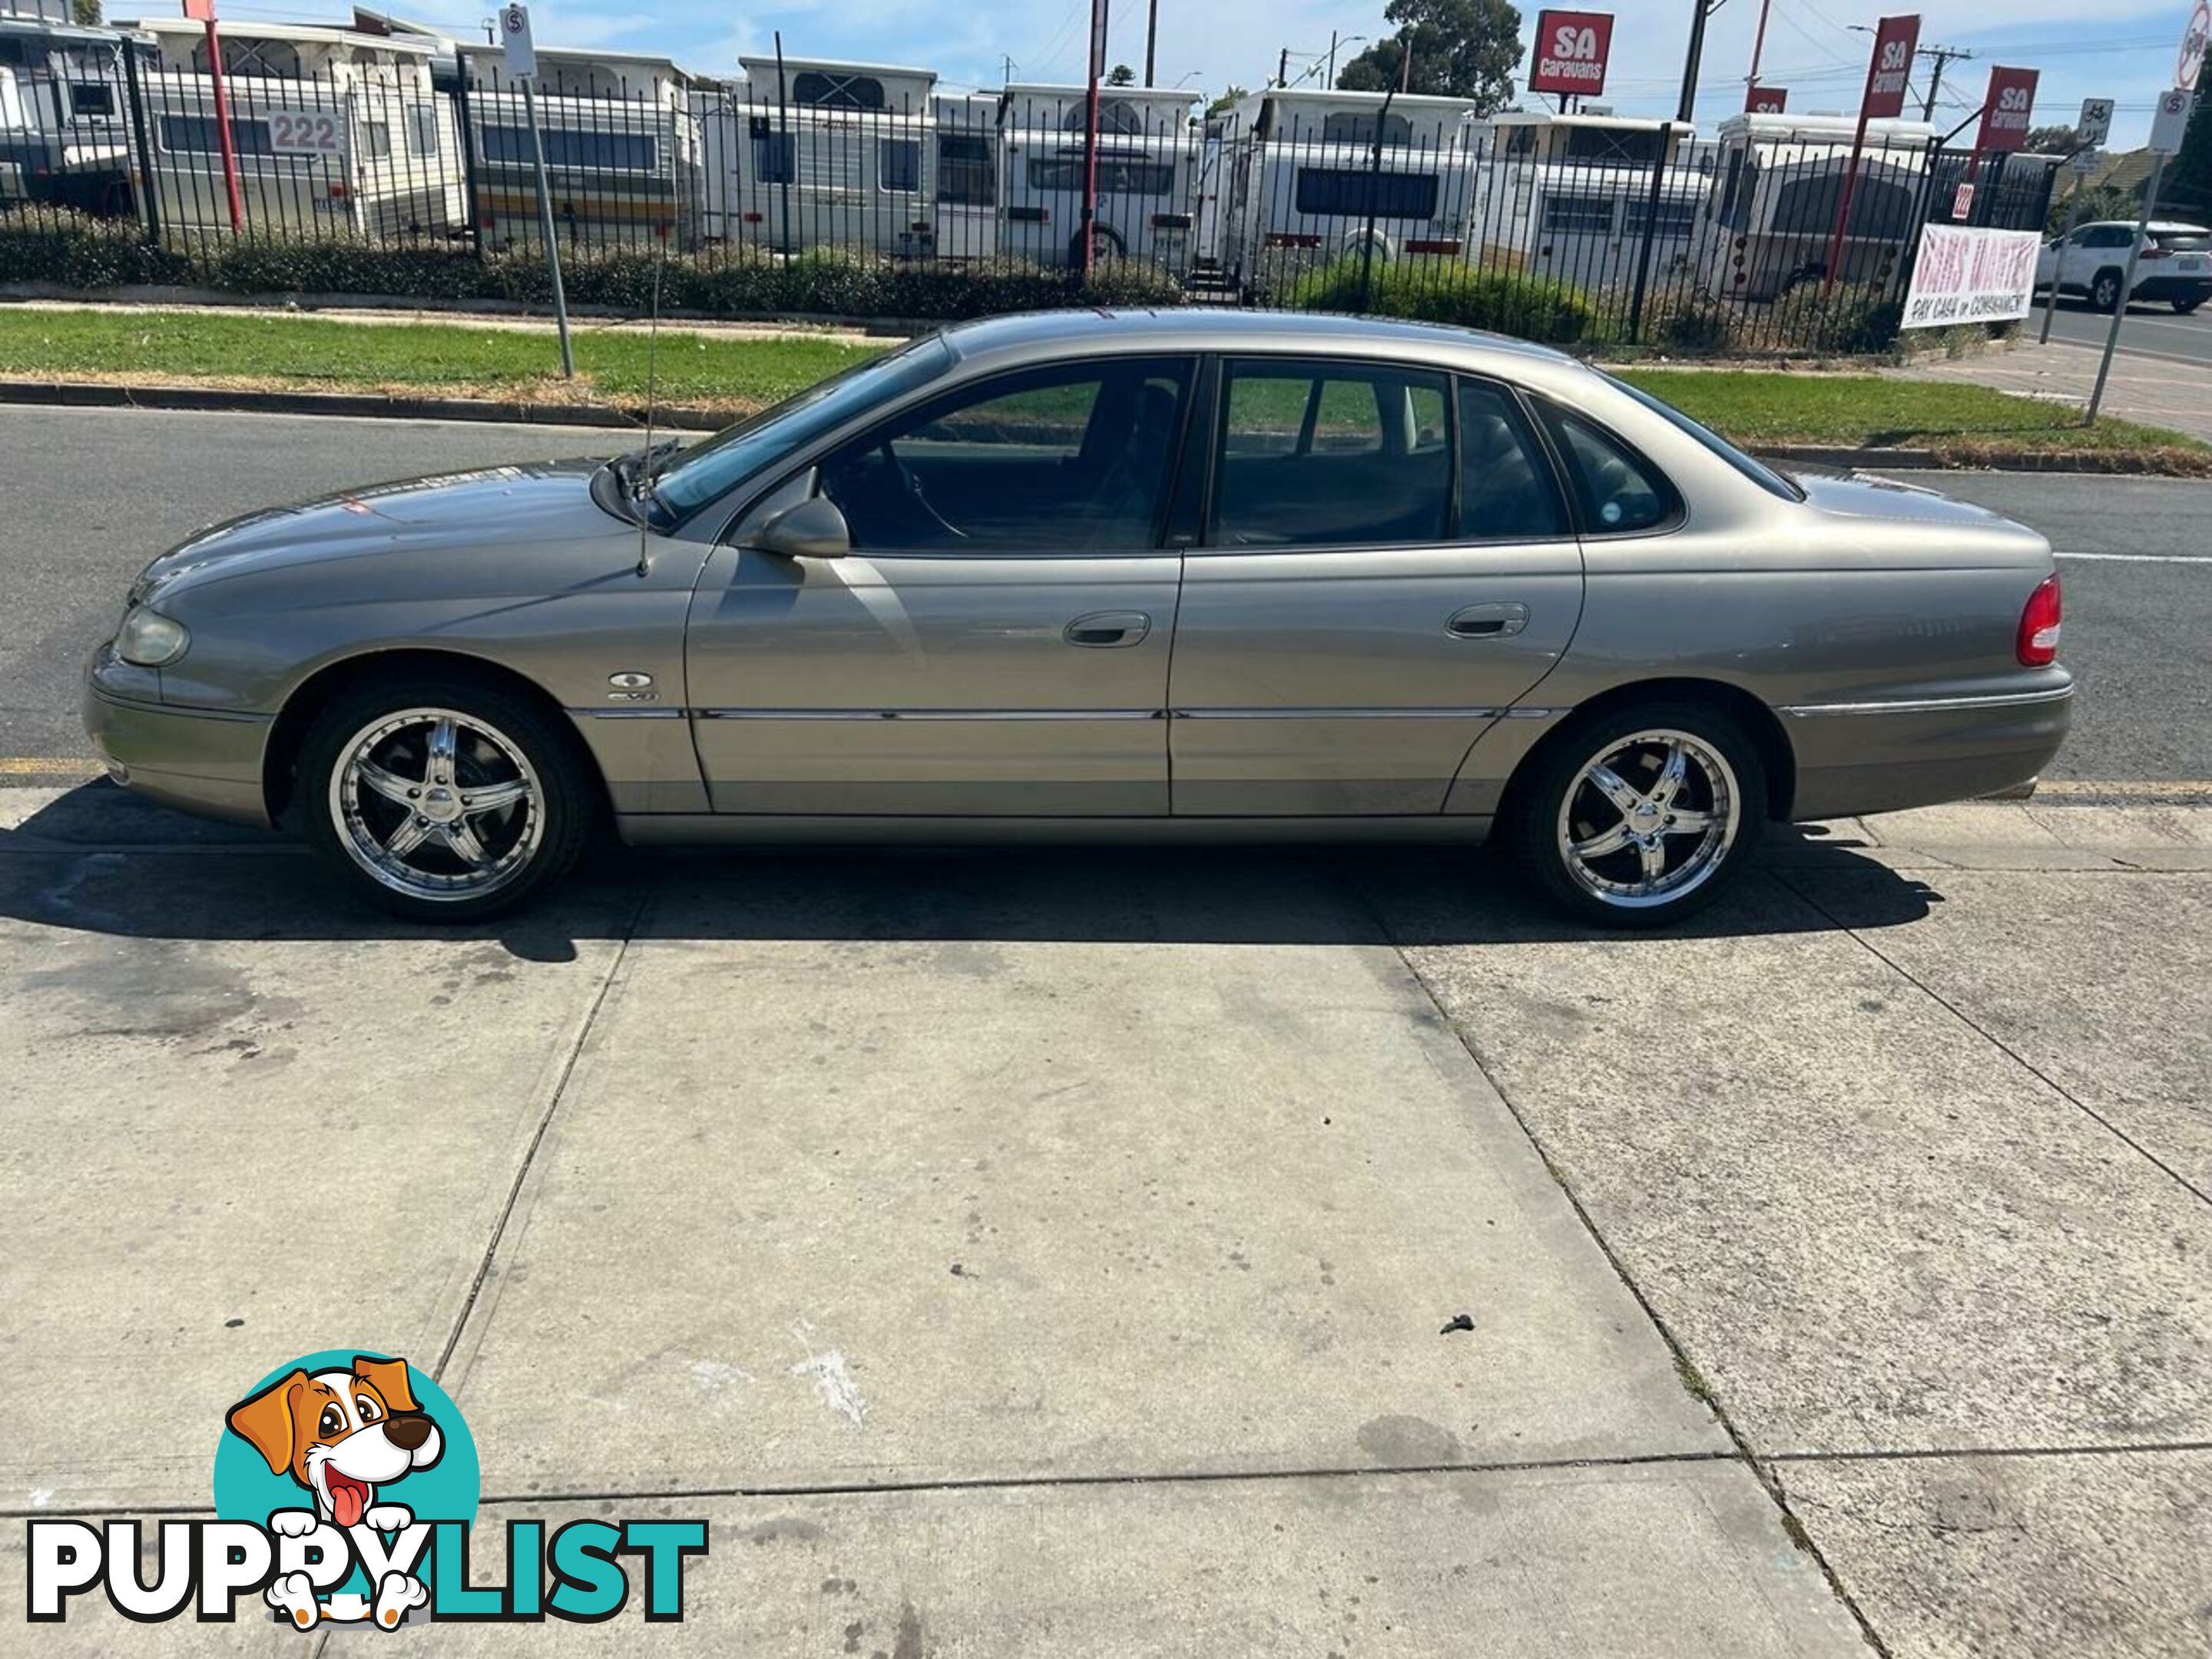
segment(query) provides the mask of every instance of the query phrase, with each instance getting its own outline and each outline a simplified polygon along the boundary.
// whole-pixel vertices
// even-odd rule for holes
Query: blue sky
[[[998,85],[1002,54],[1013,58],[1018,80],[1077,80],[1083,69],[1089,0],[775,0],[761,9],[732,8],[725,0],[665,0],[649,9],[620,0],[532,0],[533,33],[541,43],[665,52],[696,70],[731,73],[738,52],[768,49],[778,29],[790,54],[919,64],[937,70],[949,85]],[[1940,106],[1954,124],[1978,105],[1992,62],[2041,69],[2036,122],[2072,118],[2085,96],[2113,96],[2120,104],[2113,139],[2123,149],[2142,142],[2154,96],[2169,84],[2191,0],[2085,8],[2081,0],[2008,0],[2001,9],[1968,0],[1933,0],[1923,7],[1922,43],[1966,47],[1977,59],[1948,66]],[[1348,37],[1383,32],[1381,0],[1161,0],[1158,79],[1217,91],[1232,82],[1255,88],[1273,72],[1279,48],[1292,48],[1292,76],[1327,52],[1332,28]],[[1771,0],[1762,81],[1790,88],[1792,110],[1853,110],[1869,42],[1850,25],[1871,25],[1886,8],[1838,0]],[[1607,100],[1624,113],[1672,112],[1690,16],[1687,0],[1626,0],[1619,6]],[[1728,0],[1711,21],[1698,111],[1703,126],[1741,107],[1759,0]],[[390,9],[462,31],[477,27],[495,7],[461,0],[387,1]],[[225,0],[224,15],[246,18],[345,16],[340,0]],[[1109,60],[1143,64],[1146,15],[1141,0],[1123,0],[1112,19]],[[1538,7],[1524,6],[1524,40]]]

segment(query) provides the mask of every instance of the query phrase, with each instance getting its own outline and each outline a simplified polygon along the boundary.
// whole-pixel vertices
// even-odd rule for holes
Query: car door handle
[[[1492,639],[1516,635],[1525,629],[1530,617],[1527,605],[1519,602],[1490,602],[1466,606],[1451,615],[1446,628],[1452,637],[1468,639]]]
[[[1063,631],[1063,639],[1071,645],[1094,647],[1130,647],[1138,644],[1148,635],[1152,623],[1148,614],[1134,611],[1106,611],[1083,615],[1068,623]]]

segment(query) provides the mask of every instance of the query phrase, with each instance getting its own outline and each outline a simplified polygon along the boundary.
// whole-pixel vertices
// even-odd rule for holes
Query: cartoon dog
[[[272,1473],[286,1474],[314,1496],[314,1510],[278,1510],[269,1517],[271,1529],[283,1536],[305,1537],[325,1522],[347,1529],[364,1523],[378,1533],[398,1532],[413,1523],[412,1511],[403,1504],[378,1502],[378,1489],[436,1462],[443,1449],[442,1436],[415,1400],[405,1361],[356,1355],[349,1370],[295,1370],[231,1409],[228,1425],[258,1450]],[[266,1592],[267,1602],[304,1630],[325,1615],[348,1622],[372,1616],[380,1627],[395,1627],[408,1608],[428,1601],[428,1589],[410,1575],[387,1572],[378,1586],[373,1609],[358,1596],[333,1596],[326,1606],[319,1605],[307,1573],[281,1574]]]

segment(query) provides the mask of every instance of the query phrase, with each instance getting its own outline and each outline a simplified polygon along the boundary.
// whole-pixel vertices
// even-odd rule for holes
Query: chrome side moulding
[[[1801,718],[1840,715],[1891,714],[1969,711],[2030,706],[2064,701],[2075,696],[2075,686],[2068,685],[2031,691],[1967,695],[1945,697],[1782,706],[1778,712]]]

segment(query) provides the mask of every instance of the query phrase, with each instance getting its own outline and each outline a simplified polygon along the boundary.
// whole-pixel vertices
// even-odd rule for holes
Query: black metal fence
[[[535,174],[542,145],[554,234],[574,254],[658,249],[700,268],[795,264],[811,255],[875,265],[1071,274],[1084,264],[1083,201],[1096,169],[1091,263],[1173,286],[1194,303],[1387,312],[1495,326],[1538,337],[1703,349],[1848,349],[1866,342],[1869,313],[1900,298],[1918,225],[1929,221],[2041,228],[2052,183],[2048,157],[1972,157],[1920,143],[1868,149],[1853,170],[1844,141],[1768,142],[1742,130],[1686,144],[1650,128],[1504,116],[1487,125],[1410,117],[1385,106],[1249,126],[1235,114],[1198,121],[1174,94],[1109,89],[1093,158],[1079,91],[886,101],[866,76],[821,76],[720,89],[595,68],[549,69],[527,97],[483,52],[301,72],[295,55],[251,48],[226,52],[227,159],[212,77],[127,51],[44,80],[51,106],[0,181],[0,202],[21,222],[64,212],[103,216],[168,250],[218,249],[236,240],[411,248],[469,258],[536,249],[544,236]]]

